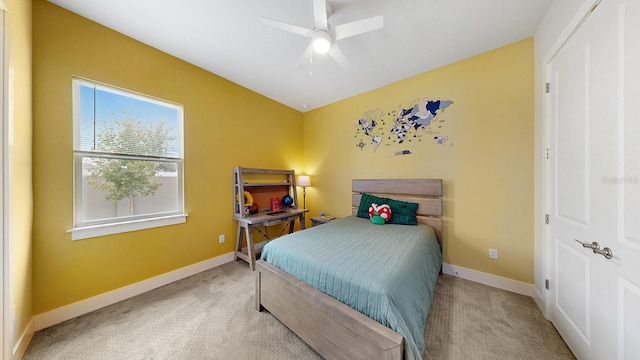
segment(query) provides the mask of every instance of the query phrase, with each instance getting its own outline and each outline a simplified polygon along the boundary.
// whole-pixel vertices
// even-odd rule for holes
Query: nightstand
[[[310,217],[311,225],[312,227],[330,222],[330,221],[336,219],[333,217],[323,217],[319,216],[317,217]]]

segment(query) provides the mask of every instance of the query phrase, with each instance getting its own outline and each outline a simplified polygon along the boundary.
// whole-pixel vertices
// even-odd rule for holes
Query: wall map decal
[[[372,144],[374,153],[381,144],[388,146],[403,144],[410,148],[411,143],[424,141],[423,139],[432,141],[436,144],[444,146],[446,142],[450,148],[453,144],[447,136],[442,134],[442,128],[446,120],[440,118],[440,114],[454,102],[450,100],[431,100],[426,98],[416,101],[408,108],[401,108],[397,111],[390,111],[385,114],[382,110],[376,109],[365,112],[361,118],[355,121],[355,131],[356,147],[363,150]],[[389,155],[407,155],[413,153],[409,150],[394,151]]]

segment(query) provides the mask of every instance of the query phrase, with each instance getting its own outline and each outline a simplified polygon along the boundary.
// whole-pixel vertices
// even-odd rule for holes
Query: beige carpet
[[[436,359],[576,359],[551,323],[546,320],[532,298],[446,275],[441,275],[438,281],[434,303],[429,314],[425,336],[427,347],[427,355],[422,358]]]
[[[254,275],[244,262],[233,262],[37,332],[23,359],[69,360],[128,359],[319,359],[322,358],[267,312],[257,312],[254,308]],[[550,323],[546,321],[531,298],[496,289],[443,274],[439,279],[434,303],[428,321],[426,335],[428,353],[422,358],[435,359],[574,359],[572,354]]]

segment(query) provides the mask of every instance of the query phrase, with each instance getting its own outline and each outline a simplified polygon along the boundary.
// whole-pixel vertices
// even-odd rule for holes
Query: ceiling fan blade
[[[267,25],[271,26],[293,33],[310,38],[313,34],[313,30],[286,23],[276,20],[270,19],[262,16],[262,22]]]
[[[369,18],[344,24],[340,25],[334,27],[335,35],[335,39],[338,40],[361,34],[367,32],[379,29],[383,27],[383,16],[378,16]]]
[[[314,19],[315,29],[327,29],[328,25],[327,20],[327,7],[326,0],[313,0]]]
[[[349,70],[351,69],[351,65],[344,54],[338,47],[336,44],[333,44],[329,52],[329,55],[345,70]]]
[[[301,57],[298,62],[297,61],[296,67],[299,67],[306,63],[310,63],[310,59],[312,55],[312,48],[311,43],[307,48],[305,52]]]

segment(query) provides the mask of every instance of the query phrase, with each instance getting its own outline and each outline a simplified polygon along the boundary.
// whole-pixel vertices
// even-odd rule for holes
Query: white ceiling
[[[313,63],[301,59],[310,42],[304,37],[265,25],[261,21],[262,16],[313,29],[313,13],[312,0],[151,0],[48,0],[53,3],[284,104],[304,112],[413,76],[417,74],[533,36],[553,0],[332,0],[333,12],[328,21],[334,26],[378,15],[384,15],[384,28],[338,41],[338,45],[351,64],[351,70],[342,69],[329,55],[314,55]]]

